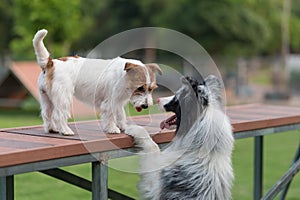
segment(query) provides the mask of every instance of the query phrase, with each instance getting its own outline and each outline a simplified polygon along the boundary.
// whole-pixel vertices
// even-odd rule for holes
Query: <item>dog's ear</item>
[[[218,90],[218,92],[222,90],[223,88],[224,90],[223,86],[224,87],[220,79],[217,77],[213,75],[209,75],[209,76],[205,78],[205,83],[210,89],[211,90],[215,90],[217,92]]]
[[[162,71],[158,64],[154,63],[149,63],[144,65],[146,66],[146,67],[150,69],[154,72],[158,72],[161,76],[162,75]]]
[[[189,84],[189,80],[188,82],[187,77],[181,77],[181,80],[182,84],[187,85]]]
[[[222,96],[224,88],[223,82],[217,77],[213,75],[209,75],[209,76],[205,78],[205,82],[208,89],[210,90],[210,94],[212,94],[214,99],[219,100],[217,101],[222,102],[223,97]]]
[[[182,77],[182,83],[190,88],[192,88],[196,95],[197,97],[198,95],[198,85],[199,85],[197,80],[191,77],[187,76],[186,77]]]
[[[191,77],[187,76],[186,77],[182,77],[182,79],[181,79],[183,84],[189,85],[195,90],[198,86],[199,85],[198,81]]]
[[[136,67],[138,66],[134,64],[129,62],[126,62],[124,69],[126,72],[127,72]]]
[[[128,62],[126,62],[124,69],[126,72],[130,71],[132,69],[137,67],[138,65]]]

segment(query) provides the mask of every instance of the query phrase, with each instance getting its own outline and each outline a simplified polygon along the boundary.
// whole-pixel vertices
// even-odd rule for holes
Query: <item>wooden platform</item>
[[[92,200],[107,199],[109,195],[113,199],[132,199],[107,189],[107,160],[113,157],[129,156],[122,149],[128,148],[129,153],[133,146],[133,141],[130,136],[123,134],[104,134],[101,130],[101,121],[87,121],[82,122],[70,123],[70,126],[75,133],[75,136],[63,136],[56,134],[46,134],[41,126],[34,126],[21,128],[3,129],[0,130],[0,199],[10,200],[14,199],[14,175],[28,172],[39,171],[77,186],[92,192]],[[235,139],[254,137],[255,152],[254,153],[254,200],[261,199],[263,188],[263,136],[269,134],[290,130],[300,130],[300,108],[283,106],[277,106],[258,104],[249,105],[235,106],[226,108],[226,112],[232,123]],[[170,114],[153,114],[155,115],[136,116],[128,119],[129,123],[143,126],[153,135],[153,139],[158,143],[166,143],[172,140],[174,133],[173,131],[165,130],[161,131],[159,125],[162,120],[167,118]],[[279,187],[277,182],[263,200],[271,199],[281,191],[282,187],[292,180],[293,176],[300,170],[300,159],[295,159],[294,164],[288,171],[282,179],[278,181]],[[61,167],[84,163],[92,162],[92,182],[59,169]],[[300,144],[296,156],[300,157]]]
[[[86,154],[96,152],[102,152],[122,148],[128,148],[133,146],[132,138],[124,134],[104,134],[101,130],[101,121],[89,121],[72,123],[70,125],[76,136],[63,136],[56,134],[46,134],[41,126],[35,126],[22,128],[4,129],[0,130],[0,167],[4,167],[8,166],[53,159]],[[300,123],[300,108],[280,106],[275,106],[256,104],[251,105],[228,107],[226,111],[230,118],[235,133],[275,127],[284,125]],[[154,140],[158,143],[170,142],[173,136],[173,131],[165,130],[161,131],[158,124],[169,115],[165,114],[155,114],[157,115],[138,116],[130,118],[128,122],[143,126],[153,135]]]

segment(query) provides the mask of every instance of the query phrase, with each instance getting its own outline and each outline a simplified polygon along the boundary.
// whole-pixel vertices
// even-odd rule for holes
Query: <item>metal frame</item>
[[[274,185],[269,191],[262,199],[263,200],[270,200],[274,199],[279,192],[283,189],[284,189],[285,186],[290,183],[293,178],[300,170],[300,160],[299,160],[293,164],[290,168],[279,181],[274,184]],[[283,198],[284,200],[287,191],[287,189],[283,197],[282,195],[281,198]]]
[[[289,187],[291,183],[292,179],[286,184],[286,185],[282,192],[281,197],[280,195],[280,200],[284,200],[288,191]],[[295,163],[300,160],[300,145],[299,143],[297,151],[293,160],[293,162],[291,166],[291,169]]]
[[[261,198],[263,190],[263,136],[256,136],[254,139],[254,161],[254,199],[257,200]]]
[[[20,165],[0,168],[0,200],[14,200],[14,175],[28,172],[39,171],[43,173],[92,192],[92,200],[106,200],[109,196],[113,199],[119,199],[130,200],[131,198],[116,192],[108,189],[107,183],[108,172],[107,163],[108,159],[130,156],[137,150],[134,148],[130,148],[126,151],[122,150],[116,150],[105,152],[69,157]],[[263,188],[263,136],[265,135],[277,133],[290,130],[300,130],[300,124],[296,124],[294,125],[289,125],[250,131],[238,132],[234,134],[235,139],[254,137],[255,152],[254,165],[254,199],[256,200],[261,199]],[[296,157],[298,158],[289,170],[272,188],[263,199],[267,200],[271,199],[281,191],[284,186],[286,186],[300,169],[300,165],[299,154],[296,153]],[[92,182],[58,168],[60,167],[74,165],[85,163],[92,163]],[[300,152],[300,144],[297,152]]]
[[[4,177],[0,177],[0,199],[7,200],[13,200],[14,198],[14,177],[12,176],[8,176]]]

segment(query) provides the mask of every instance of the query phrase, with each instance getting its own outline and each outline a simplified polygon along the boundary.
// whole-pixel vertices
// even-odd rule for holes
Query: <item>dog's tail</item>
[[[48,61],[48,59],[50,55],[43,42],[44,37],[47,35],[48,31],[45,29],[41,29],[43,30],[39,30],[35,35],[33,39],[33,45],[37,59],[38,64],[40,65],[43,70],[46,66]]]

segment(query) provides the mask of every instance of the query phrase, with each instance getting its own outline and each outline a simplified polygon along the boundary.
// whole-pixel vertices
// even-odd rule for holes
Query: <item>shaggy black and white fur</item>
[[[233,140],[232,129],[229,120],[222,110],[222,85],[219,79],[214,76],[208,76],[205,80],[200,83],[190,78],[182,78],[182,86],[173,97],[158,99],[159,106],[166,111],[174,112],[176,115],[162,122],[161,128],[167,128],[176,123],[176,129],[175,136],[172,142],[164,151],[160,151],[159,147],[151,138],[143,127],[135,126],[129,126],[126,132],[134,137],[137,146],[141,147],[143,150],[140,160],[140,168],[141,180],[138,186],[143,199],[160,200],[226,200],[231,199],[231,189],[233,178],[233,172],[231,164],[231,155],[233,147]]]

